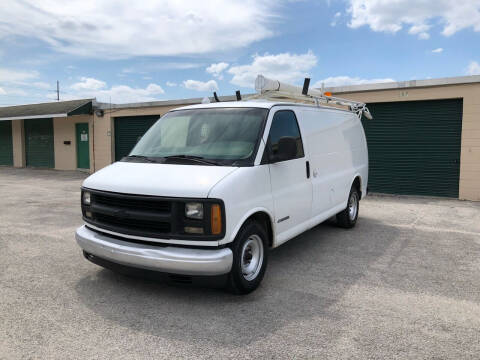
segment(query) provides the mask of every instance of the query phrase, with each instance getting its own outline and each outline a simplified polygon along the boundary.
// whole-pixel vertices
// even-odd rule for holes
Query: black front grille
[[[97,227],[99,231],[106,230],[121,234],[150,238],[165,239],[208,240],[217,240],[223,238],[225,233],[225,221],[223,220],[222,233],[217,235],[211,234],[210,216],[212,204],[221,204],[222,212],[222,219],[226,219],[223,203],[218,199],[174,198],[116,193],[87,189],[82,189],[82,199],[84,190],[90,192],[90,205],[82,204],[82,210],[83,218],[87,224]],[[204,220],[189,219],[185,217],[185,202],[203,202],[204,210]],[[184,232],[186,227],[199,227],[203,229],[203,234],[193,234]]]
[[[104,205],[124,208],[142,210],[151,210],[160,212],[167,213],[171,211],[171,202],[152,198],[145,197],[141,199],[136,198],[132,196],[119,197],[118,195],[114,196],[109,196],[98,194],[93,194],[92,199],[95,204],[99,204]]]
[[[100,228],[129,235],[160,238],[168,236],[172,233],[172,225],[174,223],[172,215],[173,201],[151,196],[142,196],[102,192],[91,192],[91,205],[87,208],[83,206],[83,212],[84,218],[87,222]],[[86,211],[90,212],[91,216],[86,216]]]
[[[130,219],[106,215],[95,213],[94,218],[98,225],[112,225],[119,228],[127,228],[131,231],[143,231],[147,230],[154,231],[158,233],[166,234],[171,232],[171,226],[169,222],[160,222],[148,221],[137,219]]]

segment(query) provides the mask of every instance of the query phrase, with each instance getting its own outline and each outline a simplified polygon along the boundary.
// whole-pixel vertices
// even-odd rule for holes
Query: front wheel
[[[349,195],[347,206],[344,210],[336,215],[338,225],[344,228],[351,228],[355,226],[358,217],[360,196],[358,189],[354,186],[352,186]]]
[[[251,292],[257,288],[262,280],[266,269],[268,256],[267,235],[264,228],[258,223],[254,221],[249,221],[243,225],[232,245],[233,259],[232,268],[228,278],[228,289],[232,292],[238,294],[246,294]]]

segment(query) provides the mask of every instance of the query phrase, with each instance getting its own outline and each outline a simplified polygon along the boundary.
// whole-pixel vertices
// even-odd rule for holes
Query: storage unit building
[[[0,121],[0,166],[13,166],[13,153],[12,130],[12,125],[10,119],[5,121]]]
[[[374,119],[363,121],[369,148],[369,191],[379,193],[434,196],[475,200],[480,200],[480,76],[468,76],[464,77],[338,87],[325,89],[338,96],[367,103]]]
[[[53,168],[61,170],[70,170],[81,168],[78,164],[78,149],[75,136],[75,127],[77,123],[86,124],[87,128],[92,125],[93,115],[92,117],[93,105],[91,99],[78,100],[4,107],[0,107],[0,164],[21,167],[44,168]],[[88,147],[88,135],[85,139]],[[87,170],[91,170],[89,165]],[[91,161],[88,159],[87,164]]]
[[[136,144],[151,126],[159,119],[160,115],[146,115],[142,116],[133,116],[115,117],[114,120],[115,148],[115,161],[118,161],[127,156]]]
[[[395,194],[441,196],[457,198],[459,193],[460,160],[462,119],[462,99],[373,103],[369,104],[369,109],[374,117],[374,121],[363,120],[363,124],[366,133],[369,150],[369,190],[373,192]]]
[[[369,176],[369,191],[379,193],[436,196],[480,201],[480,76],[463,77],[327,88],[334,95],[367,103],[374,117],[371,121],[363,120],[369,148],[370,171]],[[202,103],[202,98],[123,104],[100,103],[90,99],[6,107],[0,107],[0,165],[47,167],[64,170],[87,169],[92,173],[127,155],[147,130],[166,112],[182,106]],[[234,101],[236,96],[225,96],[220,101]]]
[[[53,120],[52,118],[45,118],[41,119],[28,119],[24,120],[25,147],[26,167],[40,167],[53,168],[55,167],[54,154],[54,143]]]

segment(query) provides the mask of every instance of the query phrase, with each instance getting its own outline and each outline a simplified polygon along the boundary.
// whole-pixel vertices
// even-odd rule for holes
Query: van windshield
[[[127,159],[142,159],[152,162],[166,162],[170,161],[193,164],[233,165],[238,166],[252,165],[263,126],[268,110],[257,108],[216,108],[212,109],[198,109],[173,111],[160,118],[141,139],[134,148]]]

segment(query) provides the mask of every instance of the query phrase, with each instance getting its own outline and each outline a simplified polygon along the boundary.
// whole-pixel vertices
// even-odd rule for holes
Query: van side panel
[[[346,204],[351,186],[356,176],[360,176],[362,187],[366,186],[368,179],[368,155],[367,146],[362,124],[354,114],[347,114],[340,125],[339,130],[343,139],[344,147],[341,156],[341,162],[343,167],[341,171],[335,191],[337,196],[336,203],[341,203]],[[367,193],[361,188],[362,194]]]
[[[211,189],[208,196],[210,198],[219,198],[224,200],[226,219],[226,231],[224,239],[219,241],[219,245],[226,244],[234,241],[235,237],[244,221],[252,214],[259,211],[267,213],[272,221],[272,226],[274,229],[274,208],[270,180],[270,175],[268,165],[260,165],[251,167],[242,167],[237,169],[234,176],[228,176],[224,178]]]
[[[338,120],[329,112],[321,112],[315,109],[306,109],[302,111],[302,117],[300,122],[300,126],[305,139],[305,145],[307,157],[310,162],[311,174],[311,178],[313,189],[312,216],[315,216],[326,211],[335,204],[333,186],[338,169],[338,155],[341,150],[342,143],[340,143],[342,139],[338,130]]]
[[[367,195],[367,188],[369,176],[369,168],[368,147],[366,137],[364,130],[363,125],[359,122],[361,134],[361,141],[359,153],[357,158],[354,160],[358,162],[359,173],[361,181],[361,185],[362,199]]]
[[[362,180],[362,188],[366,182],[368,175],[368,157],[365,137],[361,123],[354,114],[348,112],[325,109],[303,109],[300,123],[306,142],[306,148],[311,166],[313,190],[312,218],[324,221],[323,217],[332,215],[330,209],[343,209],[346,205],[350,188],[355,176],[359,175]]]

